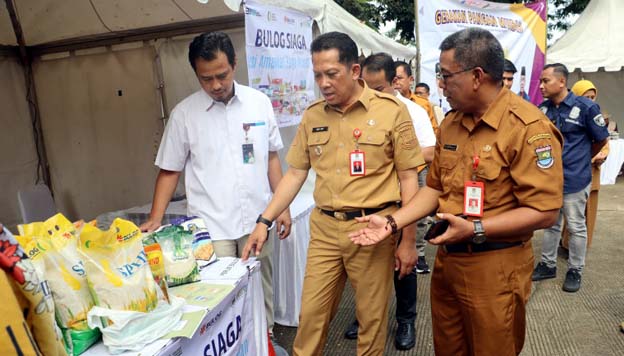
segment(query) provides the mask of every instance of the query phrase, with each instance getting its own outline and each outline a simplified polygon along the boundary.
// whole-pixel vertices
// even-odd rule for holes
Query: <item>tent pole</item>
[[[13,0],[5,0],[6,5],[19,48],[19,56],[23,66],[27,93],[27,99],[31,120],[35,146],[38,158],[37,177],[37,184],[41,178],[44,184],[48,186],[52,192],[48,158],[46,152],[40,117],[40,112],[38,104],[31,58],[27,50],[20,22],[17,17]]]

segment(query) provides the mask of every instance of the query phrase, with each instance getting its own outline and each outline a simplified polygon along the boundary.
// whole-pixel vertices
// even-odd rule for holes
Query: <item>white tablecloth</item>
[[[309,218],[314,206],[314,202],[311,191],[302,190],[290,206],[293,223],[290,236],[286,239],[277,241],[274,245],[273,265],[274,313],[275,322],[287,326],[297,326],[301,305],[301,295],[310,233],[309,228]]]
[[[255,355],[264,356],[268,355],[268,342],[264,301],[259,263],[254,262],[249,265],[249,272],[242,277],[230,281],[223,279],[224,272],[217,278],[206,277],[208,268],[202,271],[202,280],[212,283],[233,283],[235,287],[219,304],[204,317],[202,325],[191,339],[183,338],[178,338],[170,340],[159,340],[149,345],[140,352],[129,352],[118,355],[123,356],[149,356],[156,355],[160,356],[209,355],[231,356],[238,355]],[[101,341],[85,352],[83,356],[99,356],[110,355]],[[225,264],[222,269],[226,270],[230,273],[238,268],[224,259]],[[242,329],[236,329],[239,321]]]
[[[615,184],[618,174],[624,162],[624,139],[617,139],[615,140],[609,140],[609,154],[605,162],[601,165],[600,184],[602,185]]]

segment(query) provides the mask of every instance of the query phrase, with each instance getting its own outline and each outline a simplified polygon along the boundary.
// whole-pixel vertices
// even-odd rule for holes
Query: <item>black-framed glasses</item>
[[[447,80],[455,75],[470,71],[478,67],[473,67],[471,68],[470,68],[447,74],[442,74],[442,72],[437,72],[436,75],[436,79],[437,79],[446,83]]]

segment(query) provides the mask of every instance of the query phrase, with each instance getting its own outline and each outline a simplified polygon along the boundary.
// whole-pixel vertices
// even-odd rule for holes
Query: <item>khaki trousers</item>
[[[274,323],[274,311],[272,278],[273,262],[273,241],[277,236],[273,228],[269,233],[269,237],[264,245],[261,253],[257,259],[262,264],[260,268],[264,298],[268,330],[272,335]],[[217,257],[240,257],[249,235],[246,235],[242,237],[234,240],[213,240],[213,245],[215,253]]]
[[[440,246],[437,253],[431,284],[431,309],[435,355],[440,356],[464,356],[468,355],[491,356],[508,356],[517,355],[521,352],[525,339],[526,317],[526,307],[531,291],[531,278],[534,260],[531,241],[522,245],[506,249],[475,253],[446,253]]]
[[[394,256],[397,236],[392,236],[376,245],[364,247],[353,244],[347,234],[366,226],[353,220],[341,221],[324,214],[315,208],[310,217],[310,239],[302,295],[302,305],[299,321],[299,326],[293,348],[293,356],[322,356],[327,336],[329,324],[335,315],[340,301],[347,276],[355,290],[356,314],[359,325],[357,355],[383,355],[387,332],[388,314],[388,304],[393,282]],[[398,207],[392,206],[376,214],[383,216],[395,211]]]

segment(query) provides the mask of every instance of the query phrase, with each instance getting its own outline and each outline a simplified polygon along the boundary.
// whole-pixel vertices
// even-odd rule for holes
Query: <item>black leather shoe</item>
[[[345,331],[344,338],[352,340],[356,340],[358,337],[358,331],[359,325],[357,320],[354,320],[347,328]]]
[[[395,337],[395,347],[399,350],[409,350],[415,346],[415,328],[413,323],[399,323],[397,329]]]

